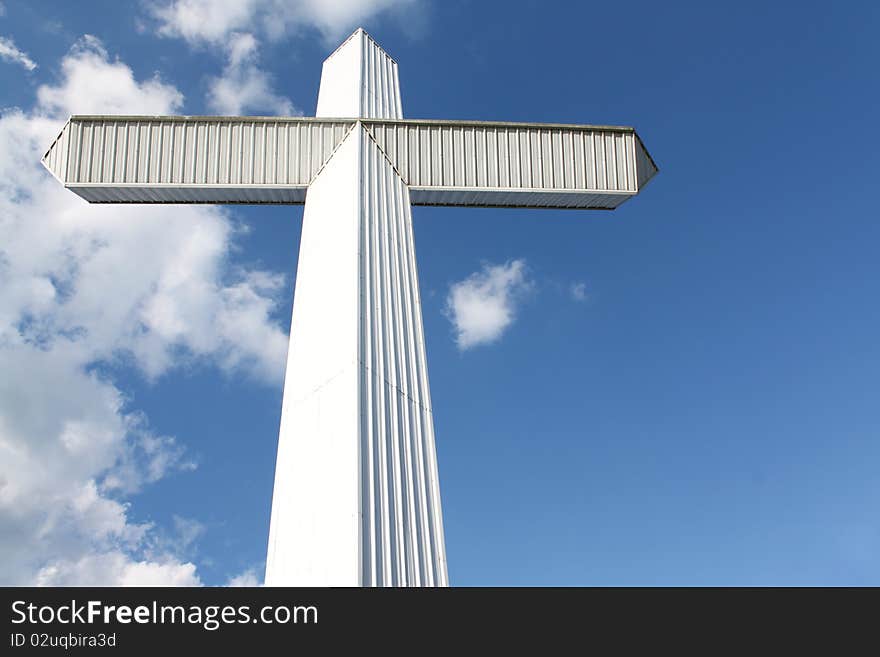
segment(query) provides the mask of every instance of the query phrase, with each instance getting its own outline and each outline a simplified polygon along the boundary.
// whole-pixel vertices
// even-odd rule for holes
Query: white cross
[[[324,61],[316,118],[137,116],[72,116],[43,158],[44,165],[68,188],[92,203],[305,203],[278,447],[266,572],[266,585],[369,586],[398,585],[444,586],[448,583],[433,425],[412,226],[411,205],[613,209],[637,193],[658,170],[633,129],[606,126],[403,120],[396,62],[360,28]]]

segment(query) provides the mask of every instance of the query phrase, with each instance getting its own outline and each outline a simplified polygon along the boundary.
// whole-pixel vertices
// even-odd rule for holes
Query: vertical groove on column
[[[382,569],[380,583],[392,584],[389,519],[390,505],[388,490],[388,469],[387,420],[385,386],[375,386],[375,374],[384,372],[387,351],[386,328],[383,320],[385,315],[384,274],[381,247],[382,243],[381,228],[376,213],[379,189],[375,179],[375,172],[370,165],[367,149],[364,149],[365,176],[367,180],[367,192],[371,198],[370,206],[365,209],[365,217],[370,223],[374,241],[370,250],[374,261],[376,303],[374,307],[377,335],[377,361],[371,383],[376,391],[377,405],[377,415],[379,419],[377,452],[379,456],[379,487],[381,491],[381,505],[379,512],[381,523],[381,539]]]
[[[413,390],[412,369],[415,364],[409,320],[413,310],[408,298],[411,293],[407,263],[407,251],[402,237],[408,209],[404,204],[403,193],[399,185],[392,185],[395,223],[391,238],[398,256],[397,267],[397,282],[396,291],[399,310],[397,329],[402,343],[400,353],[402,385],[408,390]],[[399,398],[401,409],[401,417],[404,428],[402,435],[404,455],[406,490],[406,514],[407,566],[412,575],[409,584],[420,585],[426,581],[423,574],[424,563],[415,511],[417,493],[420,489],[420,481],[413,466],[413,403],[410,396],[402,394]]]
[[[372,241],[369,234],[371,223],[363,219],[359,223],[359,244],[360,300],[362,311],[360,333],[361,339],[359,348],[363,365],[360,372],[361,404],[361,434],[360,438],[361,464],[361,520],[362,524],[361,565],[362,570],[361,581],[362,586],[377,586],[376,548],[377,542],[377,520],[375,511],[377,502],[375,486],[377,479],[375,472],[375,445],[376,433],[374,425],[374,399],[371,381],[375,350],[373,341],[375,333],[372,314],[373,296],[372,272],[369,267],[372,259],[364,256],[364,250]],[[358,184],[361,207],[365,206],[365,188],[363,167],[360,167]]]
[[[399,394],[395,393],[399,386],[399,333],[397,329],[399,310],[396,300],[396,291],[399,285],[396,279],[397,251],[393,242],[390,238],[390,226],[396,217],[394,210],[389,206],[393,181],[390,176],[384,175],[381,182],[383,190],[382,211],[384,227],[383,234],[388,267],[386,274],[389,308],[391,322],[389,334],[394,337],[389,346],[390,355],[387,374],[390,403],[389,410],[391,417],[392,447],[395,530],[394,536],[397,582],[407,582],[404,529],[405,503],[403,488],[403,480],[400,436],[402,435],[399,408]],[[382,163],[377,158],[378,150],[374,148],[373,158],[378,172]]]
[[[405,489],[405,514],[404,518],[405,536],[407,548],[406,565],[410,575],[409,583],[416,585],[421,584],[421,574],[416,555],[417,540],[413,532],[415,523],[413,511],[413,502],[415,491],[412,463],[409,397],[401,394],[398,398],[402,427],[401,435],[404,456],[403,461]],[[392,233],[392,240],[395,252],[398,256],[396,273],[397,283],[395,290],[397,298],[398,312],[397,330],[402,342],[399,353],[400,371],[399,378],[406,390],[411,389],[409,378],[410,366],[408,333],[405,326],[405,319],[408,315],[409,306],[404,303],[405,275],[406,270],[405,255],[400,238],[400,227],[404,222],[405,211],[401,202],[402,193],[399,185],[392,185],[393,194],[392,198],[394,225]]]

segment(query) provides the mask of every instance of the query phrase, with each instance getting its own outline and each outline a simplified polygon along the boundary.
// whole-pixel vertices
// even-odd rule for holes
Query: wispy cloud
[[[489,344],[498,340],[515,319],[517,306],[524,295],[534,285],[528,278],[525,260],[517,259],[498,265],[485,264],[481,270],[451,285],[446,300],[445,312],[453,327],[458,348],[463,351],[481,345]]]
[[[573,282],[570,286],[569,291],[571,296],[575,301],[580,302],[586,301],[588,298],[587,287],[585,282]]]
[[[149,6],[149,11],[158,23],[157,31],[160,35],[180,37],[194,44],[206,44],[223,45],[230,35],[237,32],[249,32],[275,40],[301,29],[310,28],[318,30],[327,42],[334,40],[366,21],[378,15],[406,12],[411,19],[411,12],[421,10],[425,0],[154,0]]]
[[[0,36],[0,59],[21,65],[26,69],[31,71],[37,68],[37,64],[24,52],[17,47],[12,39]],[[3,11],[0,11],[0,15],[2,15]],[[3,5],[0,5],[1,10]]]
[[[258,42],[251,33],[236,33],[230,37],[227,47],[227,63],[221,76],[209,79],[208,104],[213,110],[221,114],[238,115],[253,110],[280,115],[300,114],[289,99],[276,93],[272,88],[272,82],[269,74],[258,67]]]

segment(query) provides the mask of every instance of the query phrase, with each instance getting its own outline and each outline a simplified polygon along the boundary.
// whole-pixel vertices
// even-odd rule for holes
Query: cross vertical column
[[[266,574],[266,585],[405,586],[443,586],[448,585],[435,445],[408,188],[363,124],[358,121],[310,184],[305,207],[281,419]],[[402,118],[397,65],[363,30],[358,30],[325,61],[316,115],[326,117]]]

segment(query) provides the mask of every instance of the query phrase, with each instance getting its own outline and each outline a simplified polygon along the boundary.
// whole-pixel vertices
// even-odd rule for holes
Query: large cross
[[[224,203],[305,205],[282,408],[265,579],[267,585],[370,586],[402,585],[445,586],[448,582],[436,454],[412,224],[411,205],[551,208],[614,209],[641,190],[657,169],[634,130],[623,127],[403,119],[396,62],[361,28],[324,61],[315,117],[72,116],[42,160],[46,167],[70,190],[92,203]]]

